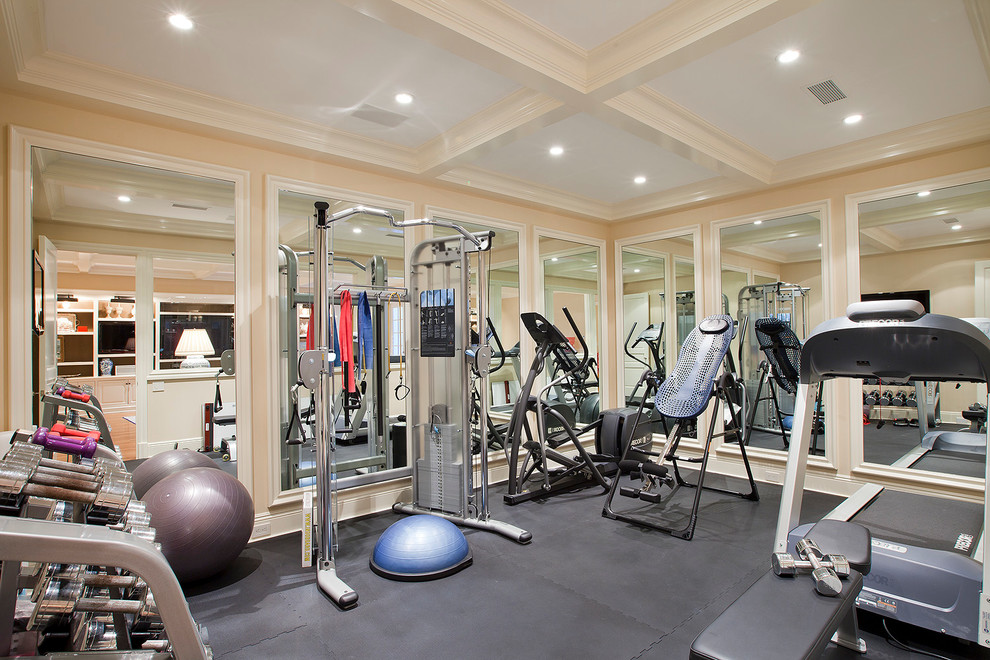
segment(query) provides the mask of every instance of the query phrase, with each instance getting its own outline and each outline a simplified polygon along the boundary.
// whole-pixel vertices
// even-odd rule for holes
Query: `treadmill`
[[[872,569],[865,579],[856,605],[887,617],[989,646],[990,632],[979,623],[990,614],[990,602],[981,609],[983,585],[988,572],[982,563],[987,510],[986,502],[969,502],[891,490],[875,484],[866,484],[825,517],[860,523],[872,531]],[[822,323],[806,341],[803,352],[795,424],[798,440],[791,440],[774,550],[785,553],[812,525],[798,526],[815,392],[820,381],[835,377],[870,377],[987,383],[990,378],[990,337],[962,319],[926,313],[920,305],[906,300],[850,304],[847,316]],[[899,467],[979,478],[987,478],[986,433],[933,434],[894,464]]]

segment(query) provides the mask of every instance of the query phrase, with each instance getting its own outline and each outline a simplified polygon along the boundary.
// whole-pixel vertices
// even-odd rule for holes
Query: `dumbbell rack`
[[[111,652],[118,658],[212,658],[212,654],[190,614],[180,585],[154,540],[155,532],[143,503],[134,498],[130,478],[121,462],[110,459],[83,460],[73,464],[48,458],[44,449],[32,442],[33,433],[18,431],[0,466],[0,656],[89,651]]]
[[[940,397],[938,383],[914,382],[904,382],[898,381],[878,384],[874,378],[863,381],[864,404],[872,405],[870,419],[882,419],[886,420],[903,419],[917,420],[923,434],[940,424]],[[899,393],[907,400],[907,405],[897,405],[896,399]],[[888,404],[885,398],[879,400],[875,395],[880,397],[889,392],[893,400]]]

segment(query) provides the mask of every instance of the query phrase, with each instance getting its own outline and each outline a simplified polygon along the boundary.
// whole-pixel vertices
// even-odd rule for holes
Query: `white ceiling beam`
[[[419,148],[420,173],[427,176],[434,177],[455,167],[468,164],[483,155],[573,115],[575,111],[552,97],[536,91],[523,89],[507,97],[428,142]]]
[[[598,100],[602,101],[633,89],[812,6],[821,0],[679,0],[589,52],[587,91]]]
[[[907,205],[859,213],[859,225],[862,229],[933,218],[950,218],[957,215],[990,208],[990,191],[982,191],[945,199],[928,201],[919,199]]]
[[[770,158],[649,88],[641,87],[606,101],[604,105],[616,111],[609,123],[656,144],[684,158],[729,178],[740,178],[745,182],[769,183],[776,163]]]
[[[860,229],[859,235],[862,246],[875,249],[885,253],[901,251],[904,247],[903,242],[891,232],[885,229],[878,227]]]
[[[990,4],[984,0],[964,0],[968,18],[972,27],[975,39],[988,80],[990,80]]]

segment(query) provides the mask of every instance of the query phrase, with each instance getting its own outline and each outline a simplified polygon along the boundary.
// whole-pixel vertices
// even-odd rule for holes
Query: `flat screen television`
[[[914,300],[922,304],[926,313],[931,313],[930,302],[930,290],[914,290],[910,291],[888,292],[865,293],[861,295],[861,301],[888,300]]]
[[[131,321],[99,321],[98,326],[98,354],[133,354],[135,350],[135,323]]]

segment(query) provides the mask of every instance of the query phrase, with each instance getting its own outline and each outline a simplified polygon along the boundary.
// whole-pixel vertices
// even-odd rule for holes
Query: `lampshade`
[[[188,357],[180,364],[180,368],[203,368],[211,366],[204,356],[213,355],[215,351],[206,329],[198,328],[186,328],[182,333],[174,353],[177,357]]]

